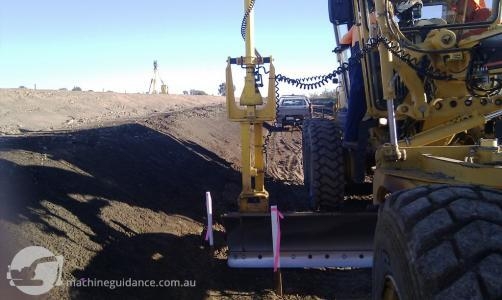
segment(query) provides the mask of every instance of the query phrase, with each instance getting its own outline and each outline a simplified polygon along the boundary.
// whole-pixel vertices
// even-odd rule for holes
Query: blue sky
[[[180,93],[184,90],[195,89],[204,90],[210,94],[216,94],[218,85],[225,80],[226,57],[244,55],[244,43],[240,35],[240,27],[243,11],[243,0],[185,1],[163,0],[123,1],[89,0],[85,1],[61,0],[27,1],[4,1],[0,7],[0,88],[23,86],[45,89],[72,88],[75,84],[86,90],[108,90],[134,92],[146,92],[152,73],[152,63],[154,59],[158,60],[160,74],[172,93]],[[331,51],[334,47],[334,37],[327,10],[327,0],[257,0],[255,8],[255,45],[262,55],[273,55],[278,73],[293,76],[315,75],[330,72],[335,66],[336,60]],[[235,68],[234,80],[239,95],[243,79],[239,69]]]

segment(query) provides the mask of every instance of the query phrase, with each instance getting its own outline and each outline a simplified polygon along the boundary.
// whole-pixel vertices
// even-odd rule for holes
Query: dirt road
[[[172,111],[159,110],[157,115],[149,115],[151,108],[145,108],[145,114],[89,121],[85,127],[46,131],[22,131],[0,137],[0,231],[2,235],[0,247],[0,266],[7,266],[15,252],[27,245],[39,245],[65,257],[63,280],[79,280],[83,278],[112,279],[123,278],[185,280],[195,281],[197,286],[189,288],[99,288],[57,287],[40,299],[177,299],[226,298],[239,299],[274,298],[271,270],[245,270],[229,269],[226,265],[226,251],[222,226],[217,224],[215,255],[202,247],[201,233],[204,220],[204,192],[211,191],[215,204],[216,215],[236,207],[236,200],[240,190],[238,125],[227,122],[223,105],[206,105],[196,108],[193,102]],[[321,298],[334,299],[369,299],[371,284],[371,270],[283,270],[285,299]],[[305,196],[302,186],[301,163],[301,134],[297,131],[273,133],[268,149],[268,174],[267,185],[273,201],[302,201]],[[23,294],[8,285],[8,281],[0,278],[0,291],[8,299],[23,299]]]

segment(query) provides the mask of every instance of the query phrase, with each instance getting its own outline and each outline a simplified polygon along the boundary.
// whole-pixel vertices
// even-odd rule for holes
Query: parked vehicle
[[[304,119],[310,118],[312,114],[312,109],[310,101],[306,96],[300,95],[289,95],[280,97],[278,101],[278,106],[276,123],[279,128],[286,126],[297,126],[302,125]]]

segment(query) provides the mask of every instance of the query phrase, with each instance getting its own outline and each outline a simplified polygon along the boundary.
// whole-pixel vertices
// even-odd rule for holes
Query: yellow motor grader
[[[339,67],[327,75],[304,79],[292,79],[275,72],[272,57],[261,57],[255,50],[253,39],[253,0],[245,0],[242,34],[246,44],[245,56],[228,59],[226,74],[228,118],[240,123],[242,148],[242,191],[238,199],[239,211],[224,214],[229,252],[229,267],[272,268],[273,260],[269,195],[265,187],[265,173],[263,124],[274,120],[276,113],[276,85],[280,82],[313,89],[336,79],[340,93],[333,119],[308,119],[302,127],[303,165],[309,211],[287,211],[281,223],[280,267],[284,268],[327,267],[373,267],[373,299],[502,299],[502,147],[498,144],[502,137],[502,43],[501,2],[493,0],[328,0],[329,16],[334,29]],[[373,203],[378,206],[378,212],[367,210],[345,212],[336,208],[343,204],[345,187],[372,175]],[[343,124],[348,116],[346,110],[355,101],[366,101],[366,115],[360,122],[357,148],[345,148],[343,141]],[[344,95],[350,95],[350,60],[358,60],[362,69],[365,99],[344,99]],[[246,69],[244,89],[237,103],[233,92],[232,64]],[[360,52],[350,54],[339,39],[352,28],[357,31]],[[259,90],[262,80],[259,72],[268,67],[268,97],[262,97]]]

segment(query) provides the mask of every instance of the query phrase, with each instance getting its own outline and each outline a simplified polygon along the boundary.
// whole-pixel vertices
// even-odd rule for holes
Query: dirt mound
[[[177,111],[189,108],[219,104],[224,102],[224,97],[208,96],[168,95],[127,94],[108,92],[92,92],[16,89],[0,89],[0,134],[17,134],[29,131],[42,131],[62,129],[73,129],[99,125],[105,122],[122,118],[133,118],[149,116],[153,113],[161,113]]]
[[[56,287],[50,293],[47,298],[68,299],[148,299],[171,298],[175,299],[228,298],[237,299],[274,298],[271,270],[241,270],[228,268],[221,224],[216,220],[216,253],[212,255],[202,247],[201,235],[204,218],[204,192],[211,191],[215,204],[216,214],[236,207],[236,200],[240,190],[238,125],[228,122],[222,105],[186,110],[131,120],[103,121],[78,130],[26,133],[21,135],[0,137],[0,198],[2,202],[0,213],[0,229],[7,241],[0,244],[0,264],[6,266],[21,245],[41,245],[65,257],[63,280],[140,278],[145,279],[189,280],[197,282],[195,288],[118,288],[114,289],[94,288]],[[314,298],[365,299],[369,297],[371,270],[283,270],[285,299]],[[305,195],[301,183],[301,154],[298,150],[301,140],[299,132],[275,132],[269,143],[267,186],[275,202],[303,201]],[[10,300],[23,296],[16,290],[6,286],[6,280],[0,282],[0,291],[7,290]]]

